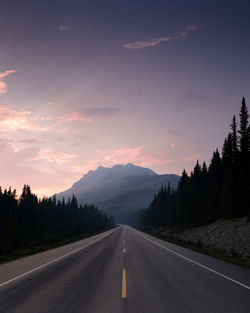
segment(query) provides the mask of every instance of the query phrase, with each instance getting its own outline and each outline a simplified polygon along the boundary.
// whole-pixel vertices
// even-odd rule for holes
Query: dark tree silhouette
[[[11,189],[2,191],[0,186],[0,257],[11,255],[18,255],[25,249],[34,249],[38,246],[46,244],[48,245],[70,239],[77,238],[82,235],[112,228],[115,224],[113,217],[108,217],[104,212],[100,211],[93,205],[78,206],[77,200],[74,195],[65,204],[65,200],[57,201],[55,195],[51,198],[45,198],[38,200],[37,196],[32,193],[29,185],[24,185],[21,196],[17,200],[16,190],[12,191]]]
[[[240,112],[240,118],[239,129],[237,129],[237,123],[235,115],[230,126],[231,131],[226,138],[222,150],[222,158],[217,148],[214,152],[210,163],[208,167],[204,162],[201,168],[198,160],[189,178],[185,170],[183,172],[176,191],[171,191],[163,187],[161,189],[147,209],[143,211],[141,215],[140,224],[144,226],[166,226],[171,227],[176,226],[181,227],[206,224],[222,217],[231,218],[250,215],[250,126],[248,121],[249,117],[247,105],[243,97]]]

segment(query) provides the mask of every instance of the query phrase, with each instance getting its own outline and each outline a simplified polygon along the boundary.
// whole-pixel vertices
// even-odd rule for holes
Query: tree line
[[[18,199],[16,191],[11,189],[2,191],[0,186],[0,256],[12,255],[23,249],[31,249],[38,246],[51,244],[80,237],[82,235],[105,230],[114,227],[115,223],[113,217],[108,216],[103,212],[99,210],[93,205],[78,205],[77,199],[74,195],[65,202],[65,200],[57,201],[55,196],[48,198],[38,199],[36,195],[31,192],[30,186],[25,184],[21,195]]]
[[[250,127],[248,110],[243,96],[239,117],[239,126],[234,115],[230,126],[231,130],[225,139],[221,156],[217,148],[214,152],[209,167],[205,162],[201,165],[198,160],[190,176],[184,170],[176,191],[169,187],[162,187],[148,208],[142,212],[140,219],[140,225],[153,227],[157,226],[178,227],[182,227],[207,224],[223,217],[228,218],[242,217],[247,215],[250,220]]]

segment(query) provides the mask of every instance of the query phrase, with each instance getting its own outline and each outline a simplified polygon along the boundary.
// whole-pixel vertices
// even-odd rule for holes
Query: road
[[[250,313],[250,270],[239,266],[201,254],[161,240],[145,234],[127,226],[120,227],[69,245],[0,265],[0,313],[118,313],[122,312],[130,313]]]

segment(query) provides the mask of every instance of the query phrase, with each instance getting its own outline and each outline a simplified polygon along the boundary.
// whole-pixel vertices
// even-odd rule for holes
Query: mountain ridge
[[[144,208],[149,205],[152,200],[154,195],[162,186],[167,186],[169,182],[172,188],[176,188],[180,177],[174,174],[167,174],[159,175],[151,169],[138,166],[131,163],[124,165],[118,164],[110,168],[100,166],[94,171],[90,171],[72,185],[72,187],[56,195],[60,201],[63,197],[66,199],[74,194],[77,198],[79,203],[83,204],[88,203],[93,203],[106,212],[113,215],[118,222],[127,222],[125,217],[127,212],[134,212]]]

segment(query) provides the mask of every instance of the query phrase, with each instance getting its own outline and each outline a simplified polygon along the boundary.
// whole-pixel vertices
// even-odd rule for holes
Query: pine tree
[[[231,125],[231,129],[234,135],[230,132],[225,140],[222,151],[223,169],[223,179],[220,196],[219,209],[220,214],[228,218],[234,217],[236,215],[237,207],[236,202],[237,194],[236,177],[236,173],[238,170],[238,163],[236,159],[234,159],[233,155],[238,156],[238,151],[235,155],[232,150],[237,151],[235,148],[238,145],[235,145],[235,140],[233,145],[233,137],[235,138],[235,131],[237,131],[236,127],[236,122],[234,118]],[[237,137],[237,132],[236,135]],[[233,147],[234,144],[234,149]]]
[[[182,175],[178,184],[178,189],[179,191],[183,191],[183,190],[185,187],[189,179],[189,178],[185,170],[185,168],[182,173]]]
[[[237,166],[239,150],[238,149],[238,143],[237,128],[237,124],[235,114],[234,116],[231,125],[231,131],[232,149],[232,162]]]
[[[240,149],[242,160],[246,160],[248,149],[249,151],[248,142],[248,121],[249,117],[248,110],[246,104],[245,99],[243,96],[240,112],[240,130],[238,131],[240,135]]]
[[[249,123],[247,135],[248,141],[248,183],[250,183],[250,125]]]
[[[229,218],[244,216],[248,214],[250,220],[250,125],[248,121],[249,117],[248,112],[244,98],[243,97],[240,113],[239,131],[237,125],[235,115],[230,126],[231,131],[226,138],[222,150],[222,159],[217,148],[214,152],[208,170],[205,161],[201,167],[198,160],[194,168],[189,177],[184,169],[176,191],[172,191],[172,194],[161,191],[157,194],[149,207],[143,214],[144,222],[147,220],[149,226],[154,220],[154,226],[159,226],[159,221],[156,217],[162,202],[164,203],[168,218],[172,215],[171,224],[166,223],[165,226],[182,226],[189,226],[197,224],[205,224],[213,221],[223,216]]]
[[[196,178],[198,178],[200,176],[201,172],[201,167],[198,160],[197,161],[195,168],[194,166],[193,176]]]
[[[249,123],[247,135],[248,139],[248,154],[250,154],[250,125]]]
[[[207,167],[206,162],[203,162],[202,169],[202,171],[201,172],[204,177],[207,175],[208,171]]]
[[[249,177],[249,171],[250,171],[248,162],[249,140],[248,134],[249,122],[248,120],[249,118],[248,110],[246,104],[245,99],[243,96],[240,112],[240,127],[239,131],[240,137],[240,146],[239,169],[239,176],[238,189],[237,191],[239,195],[238,214],[241,216],[245,214],[249,209],[250,196]]]

